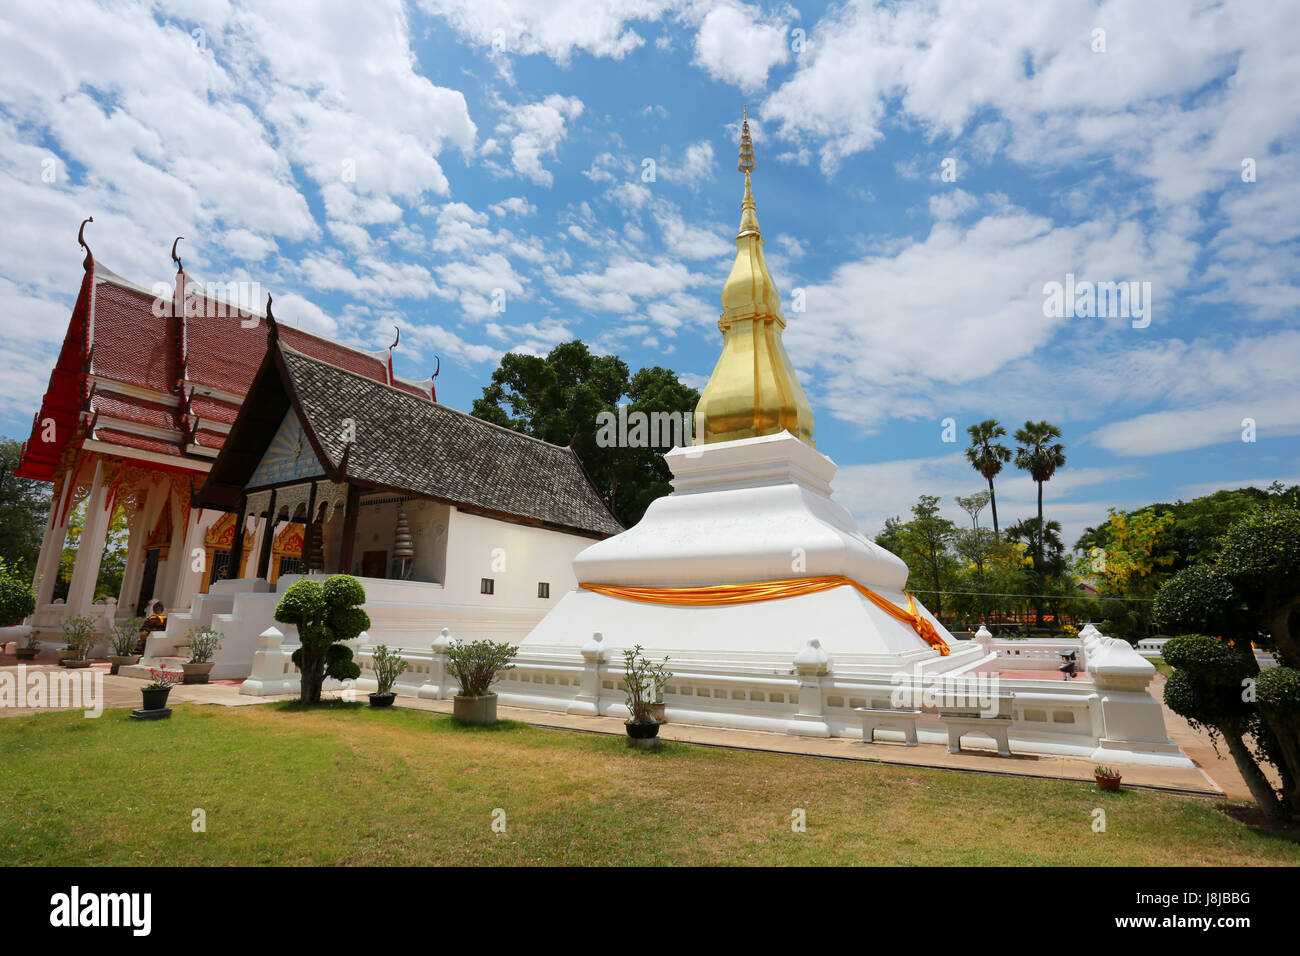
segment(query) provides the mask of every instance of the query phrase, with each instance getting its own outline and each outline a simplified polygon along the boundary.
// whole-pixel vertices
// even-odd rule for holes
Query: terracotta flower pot
[[[209,680],[209,675],[214,666],[214,662],[195,663],[187,662],[181,664],[184,676],[182,682],[184,684],[207,684]]]
[[[107,658],[112,665],[110,672],[111,675],[117,675],[121,666],[130,666],[138,663],[141,658],[137,655],[112,655]]]
[[[1119,792],[1121,788],[1120,784],[1122,779],[1121,775],[1108,776],[1094,773],[1095,780],[1100,789],[1107,792]]]
[[[456,696],[453,701],[453,715],[455,719],[466,724],[481,725],[494,724],[497,720],[497,697],[495,693],[474,697]]]
[[[90,666],[92,662],[88,659],[80,658],[68,659],[61,662],[63,666],[72,669],[77,669],[86,668]]]
[[[34,660],[37,656],[39,652],[39,648],[19,648],[15,650],[16,657],[20,660]]]
[[[664,701],[657,701],[652,704],[652,716],[656,722],[662,724],[667,722],[666,717],[666,705]]]

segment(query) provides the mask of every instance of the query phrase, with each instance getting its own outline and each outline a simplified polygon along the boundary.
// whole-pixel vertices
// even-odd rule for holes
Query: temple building
[[[126,280],[97,262],[81,235],[85,273],[64,341],[16,474],[53,483],[52,503],[34,579],[38,602],[33,624],[44,641],[59,644],[60,624],[69,615],[91,615],[106,649],[108,626],[163,602],[173,620],[169,635],[191,622],[192,604],[243,588],[272,592],[284,580],[308,571],[341,568],[369,578],[438,583],[467,566],[446,544],[476,522],[499,520],[566,529],[555,533],[575,541],[553,573],[543,558],[532,587],[555,582],[557,597],[573,550],[619,529],[569,451],[479,422],[477,431],[463,415],[437,404],[433,377],[417,383],[393,375],[392,348],[362,351],[219,300],[188,276],[174,246],[175,286],[162,295]],[[337,457],[317,462],[311,420],[295,403],[302,394],[319,403],[320,390],[307,384],[326,381],[355,406],[356,443],[333,448]],[[108,529],[118,513],[128,526],[126,567],[118,595],[94,600]],[[499,476],[515,462],[481,460],[477,471],[467,470],[464,453],[501,454],[504,445],[520,449],[518,468],[534,468],[540,482],[562,469],[564,480],[554,487],[512,488]],[[66,601],[53,599],[70,520],[81,506],[85,517]],[[523,634],[549,605],[534,589],[530,602],[496,594],[496,613],[509,606],[519,617],[513,629]],[[433,441],[408,425],[423,412],[460,443]],[[578,486],[583,507],[566,511],[561,489]],[[248,660],[230,668],[230,677],[248,674]],[[238,439],[229,456],[220,456],[233,434]],[[342,541],[343,524],[350,520],[352,537]],[[474,486],[479,479],[498,481],[492,488]],[[248,394],[260,382],[250,408]]]

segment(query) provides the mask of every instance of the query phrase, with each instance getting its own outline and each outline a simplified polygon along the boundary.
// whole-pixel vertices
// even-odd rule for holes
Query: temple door
[[[151,548],[146,553],[141,580],[141,585],[137,600],[134,615],[140,617],[145,617],[148,613],[146,607],[152,595],[155,586],[161,549]]]

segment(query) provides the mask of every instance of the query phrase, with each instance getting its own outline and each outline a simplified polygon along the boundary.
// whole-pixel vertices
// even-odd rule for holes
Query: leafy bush
[[[1300,669],[1280,666],[1263,670],[1259,675],[1256,686],[1257,702],[1262,713],[1272,726],[1295,733],[1300,730]]]
[[[519,647],[487,640],[468,642],[453,641],[446,650],[447,666],[460,684],[459,697],[478,697],[487,695],[499,672],[514,668],[512,661]]]
[[[1212,739],[1221,734],[1226,738],[1234,733],[1238,739],[1251,723],[1254,712],[1253,705],[1243,700],[1239,689],[1226,684],[1199,680],[1186,670],[1176,668],[1167,679],[1164,690],[1164,701],[1171,710],[1187,719],[1195,727],[1203,727]]]
[[[372,665],[378,686],[376,694],[385,695],[391,692],[397,678],[409,668],[409,663],[398,654],[390,653],[386,645],[375,646],[372,657]]]
[[[1242,680],[1253,675],[1256,666],[1251,658],[1245,656],[1232,645],[1201,634],[1189,634],[1171,638],[1164,646],[1162,655],[1166,663],[1173,667],[1187,671],[1195,678],[1210,684],[1223,685],[1240,688]]]
[[[10,568],[0,557],[0,626],[8,626],[18,624],[34,613],[36,602],[35,594],[29,581],[17,571]]]
[[[1177,573],[1164,583],[1153,602],[1153,616],[1163,626],[1177,631],[1206,630],[1217,634],[1233,632],[1234,619],[1241,603],[1231,580],[1214,565],[1201,564],[1190,566]]]
[[[624,651],[624,689],[626,693],[626,704],[631,715],[630,720],[636,723],[648,723],[653,721],[652,707],[664,684],[673,675],[666,669],[667,657],[659,664],[653,663],[643,656],[641,644]]]
[[[306,577],[289,587],[278,602],[274,615],[278,622],[293,624],[297,627],[301,644],[291,658],[302,674],[300,703],[319,703],[323,679],[348,680],[360,677],[360,668],[353,659],[352,651],[341,642],[352,640],[370,627],[370,619],[363,609],[357,606],[365,601],[364,587],[350,575],[334,575],[322,584]]]
[[[110,641],[113,654],[120,657],[134,656],[135,650],[138,646],[143,623],[143,618],[136,616],[129,619],[113,627],[110,636]]]
[[[76,660],[85,659],[95,642],[94,628],[96,623],[93,618],[83,615],[76,615],[64,619],[61,626],[62,634],[68,650],[76,653]]]
[[[209,626],[196,626],[187,632],[190,655],[189,663],[196,664],[207,663],[211,661],[214,654],[221,646],[222,635]]]

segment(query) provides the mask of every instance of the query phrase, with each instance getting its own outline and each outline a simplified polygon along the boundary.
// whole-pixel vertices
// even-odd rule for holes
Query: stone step
[[[147,662],[143,662],[133,665],[126,665],[119,668],[118,676],[135,678],[145,680],[152,680],[151,670],[165,671],[175,675],[179,678],[183,676],[183,670],[181,666],[188,658],[176,657],[165,657],[161,658],[154,658]]]

